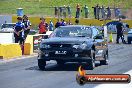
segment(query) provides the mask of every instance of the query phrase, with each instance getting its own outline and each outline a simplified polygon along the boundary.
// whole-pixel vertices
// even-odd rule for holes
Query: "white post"
[[[107,35],[108,37],[107,30],[107,26],[104,26],[104,39],[107,40]]]

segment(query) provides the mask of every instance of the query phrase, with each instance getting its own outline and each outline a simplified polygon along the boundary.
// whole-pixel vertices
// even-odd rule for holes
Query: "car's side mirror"
[[[101,35],[97,35],[93,38],[96,39],[103,39],[103,36]]]
[[[50,37],[48,35],[44,35],[43,38],[44,39],[48,39]]]

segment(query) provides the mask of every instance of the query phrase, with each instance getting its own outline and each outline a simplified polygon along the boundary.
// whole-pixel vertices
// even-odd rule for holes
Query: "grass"
[[[130,0],[0,0],[0,14],[16,14],[16,9],[20,7],[24,9],[24,13],[26,14],[33,15],[39,15],[54,16],[54,8],[48,8],[50,7],[68,5],[70,5],[72,9],[72,15],[75,16],[75,11],[76,5],[78,2],[81,6],[82,8],[85,4],[89,7],[90,13],[94,13],[93,12],[92,6],[96,6],[94,5],[99,4],[101,7],[102,5],[107,6],[114,7],[114,5],[119,7],[126,8],[131,8],[132,6],[132,1]],[[93,15],[94,14],[91,14],[91,18]],[[83,13],[82,17],[84,15]]]

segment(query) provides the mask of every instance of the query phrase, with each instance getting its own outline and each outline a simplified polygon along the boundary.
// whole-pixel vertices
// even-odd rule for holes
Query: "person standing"
[[[94,13],[95,19],[98,19],[99,21],[99,16],[100,8],[98,4],[94,7],[91,8],[94,8]]]
[[[60,12],[59,16],[62,18],[63,7],[59,7],[59,12]]]
[[[94,9],[94,15],[95,19],[97,19],[96,14],[96,8],[95,7],[91,7]]]
[[[55,25],[55,28],[59,28],[57,27],[61,26],[61,23],[59,19],[58,19]]]
[[[105,17],[105,12],[103,4],[101,10],[102,19],[106,18]]]
[[[54,26],[52,21],[50,19],[49,27],[49,31],[53,31],[54,30]]]
[[[22,22],[22,18],[20,17],[17,18],[18,21],[15,26],[14,31],[15,43],[19,43],[21,46],[22,54],[24,54],[24,44],[25,38],[24,33],[25,27],[23,23]]]
[[[76,19],[75,22],[77,26],[79,23],[79,19]]]
[[[66,6],[64,4],[63,11],[63,17],[66,18]]]
[[[61,19],[61,26],[66,26],[66,23],[64,19]]]
[[[67,7],[68,13],[69,18],[71,18],[71,10],[70,6]]]
[[[88,7],[89,6],[85,5],[84,10],[85,14],[85,18],[88,18],[88,14],[89,12]]]
[[[121,14],[121,10],[117,7],[114,9],[115,13],[115,17],[118,18]]]
[[[121,19],[119,19],[119,21],[117,25],[116,26],[117,30],[117,34],[116,43],[119,44],[119,39],[121,38],[122,39],[122,43],[125,43],[123,32],[123,25],[121,21]]]
[[[42,17],[41,19],[40,17],[41,22],[40,22],[38,27],[39,29],[39,34],[46,34],[48,25],[47,24],[45,20],[46,19]]]
[[[111,17],[111,11],[109,6],[107,9],[107,19],[110,19]]]
[[[58,17],[58,11],[59,13],[58,7],[55,7],[55,17]]]
[[[77,4],[76,9],[76,17],[74,18],[79,18],[80,14],[80,6],[81,5]]]
[[[67,25],[73,25],[70,20],[67,22]]]
[[[96,8],[96,16],[99,21],[100,16],[99,18],[100,10],[100,8],[98,4],[97,5],[95,8]]]
[[[31,22],[29,21],[27,16],[25,14],[23,17],[23,22],[25,26],[25,32],[24,30],[25,36],[25,40],[30,31],[31,27]]]

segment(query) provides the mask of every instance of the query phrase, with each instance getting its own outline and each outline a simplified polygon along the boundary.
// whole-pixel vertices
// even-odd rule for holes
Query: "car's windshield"
[[[51,37],[87,37],[91,38],[92,34],[91,29],[90,27],[86,27],[82,26],[83,27],[60,27],[56,29],[55,30],[52,34]]]
[[[6,28],[14,28],[15,24],[3,24],[1,28],[1,29]]]

